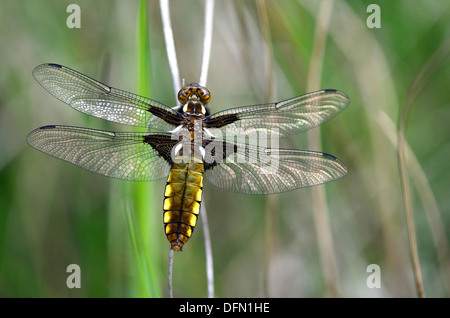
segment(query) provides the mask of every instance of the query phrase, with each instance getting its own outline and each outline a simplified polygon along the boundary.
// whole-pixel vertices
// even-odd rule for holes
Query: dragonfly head
[[[199,101],[205,104],[209,103],[211,96],[211,95],[208,89],[196,83],[192,83],[182,88],[181,89],[178,94],[178,100],[179,100],[181,104],[185,104],[188,100],[194,99]]]

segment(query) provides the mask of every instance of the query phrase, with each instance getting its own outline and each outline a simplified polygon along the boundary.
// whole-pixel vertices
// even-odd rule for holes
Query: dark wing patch
[[[212,116],[204,121],[207,128],[221,128],[227,125],[229,125],[233,123],[238,120],[239,120],[239,118],[238,114],[224,114],[222,115]]]
[[[233,156],[237,151],[239,147],[235,144],[231,143],[220,140],[204,140],[203,145],[205,149],[204,166],[205,170],[213,169],[217,165],[221,163],[228,157]]]
[[[144,136],[143,141],[148,144],[157,152],[159,156],[163,158],[171,165],[173,164],[172,155],[172,150],[180,140],[171,140],[170,138],[171,136],[167,134],[150,134]]]

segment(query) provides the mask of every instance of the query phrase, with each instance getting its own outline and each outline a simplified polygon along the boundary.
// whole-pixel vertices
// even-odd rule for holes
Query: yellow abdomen
[[[164,204],[164,218],[165,232],[173,250],[180,250],[190,237],[196,225],[199,212],[202,194],[203,182],[203,176],[204,168],[203,163],[185,163],[174,163],[166,184]]]

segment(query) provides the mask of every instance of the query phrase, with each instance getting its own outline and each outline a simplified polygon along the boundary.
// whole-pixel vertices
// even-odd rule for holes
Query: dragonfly
[[[47,125],[33,130],[27,137],[28,144],[36,149],[90,171],[109,177],[132,181],[150,181],[167,178],[163,202],[163,220],[165,233],[172,249],[179,252],[192,235],[199,216],[203,192],[204,178],[220,189],[243,194],[273,194],[321,184],[339,179],[347,175],[347,168],[337,157],[321,152],[279,148],[277,139],[301,133],[325,123],[349,105],[349,98],[344,92],[333,89],[325,89],[277,102],[231,108],[211,114],[208,109],[212,93],[206,88],[194,82],[180,89],[177,96],[179,105],[173,108],[151,99],[109,86],[81,73],[61,65],[49,63],[37,66],[33,71],[33,76],[43,88],[56,98],[83,113],[116,123],[146,128],[144,132],[118,132],[62,125]]]

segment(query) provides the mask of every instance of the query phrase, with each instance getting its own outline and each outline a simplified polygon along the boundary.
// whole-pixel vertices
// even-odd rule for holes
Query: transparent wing
[[[36,149],[60,159],[67,161],[85,169],[105,176],[132,181],[148,181],[160,179],[168,175],[171,169],[170,154],[176,141],[170,140],[170,134],[120,133],[68,126],[45,126],[34,130],[27,137],[27,143]]]
[[[43,64],[36,67],[33,71],[33,75],[38,82],[52,95],[77,110],[90,115],[110,121],[122,124],[146,127],[150,129],[165,131],[172,130],[174,125],[179,125],[180,121],[180,115],[170,108],[156,101],[118,89],[111,87],[69,68],[56,64]]]
[[[347,95],[339,90],[329,89],[314,92],[276,103],[265,104],[239,107],[219,112],[211,115],[204,121],[207,128],[217,128],[221,130],[219,133],[223,139],[234,131],[247,136],[253,133],[258,133],[263,132],[277,135],[281,137],[297,134],[318,126],[329,120],[349,105],[349,99]]]
[[[219,188],[233,192],[247,194],[273,194],[321,184],[341,178],[347,174],[347,169],[343,163],[334,156],[319,152],[284,149],[270,149],[250,145],[225,143],[221,141],[214,141],[208,144],[205,160],[205,177],[214,185]]]

